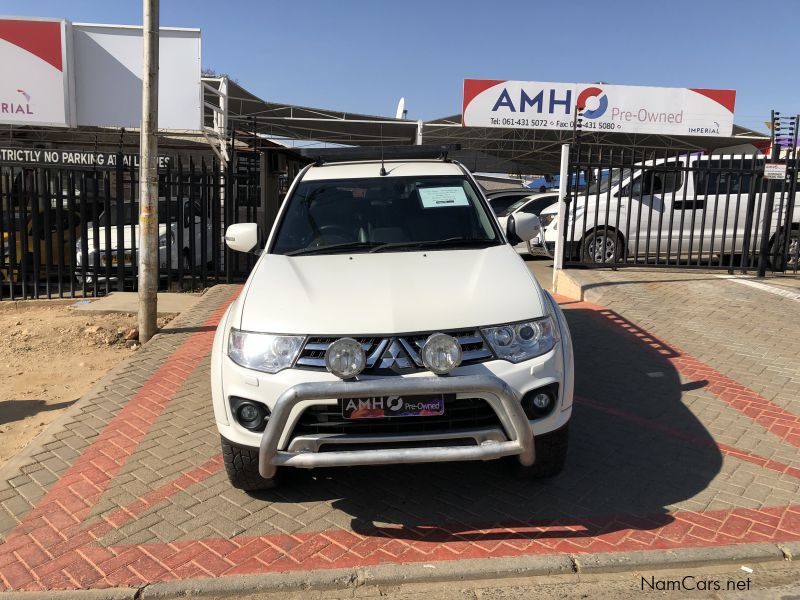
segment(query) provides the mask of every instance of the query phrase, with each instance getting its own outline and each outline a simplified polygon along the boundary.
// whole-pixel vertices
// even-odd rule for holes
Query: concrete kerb
[[[0,600],[135,600],[141,590],[134,588],[105,588],[107,589],[83,590],[70,590],[39,592],[0,592]]]
[[[553,292],[559,295],[579,301],[584,301],[584,288],[580,281],[566,270],[562,269],[556,271],[556,275]]]
[[[576,555],[533,555],[509,558],[459,560],[421,564],[381,565],[367,568],[318,570],[307,572],[296,572],[174,581],[150,584],[139,588],[116,588],[35,592],[0,592],[0,600],[102,600],[165,599],[192,596],[225,596],[305,590],[318,591],[375,586],[391,587],[406,584],[490,580],[526,577],[543,577],[630,572],[684,568],[697,568],[735,564],[747,566],[769,563],[784,563],[791,560],[786,551],[800,552],[800,543],[786,544],[757,544],[704,548]]]
[[[605,553],[578,555],[531,555],[519,557],[459,560],[421,564],[388,564],[371,567],[226,577],[177,581],[150,584],[142,588],[138,599],[166,599],[174,597],[247,594],[303,590],[320,591],[367,586],[398,586],[404,584],[488,580],[525,577],[542,577],[589,574],[598,574],[682,568],[698,568],[731,564],[750,565],[769,563],[783,563],[789,560],[785,551],[775,544],[746,544],[713,548],[695,548],[618,553]]]
[[[0,304],[0,310],[4,310],[11,311],[34,307],[59,306],[67,306],[79,301],[84,300],[84,298],[77,297],[75,298],[52,298],[10,300],[3,300]]]
[[[591,274],[597,270],[592,269],[563,269],[556,271],[554,293],[574,300],[601,303],[600,289],[611,284],[600,282],[591,278]],[[728,280],[758,288],[776,295],[800,301],[800,294],[792,290],[800,287],[795,285],[787,286],[782,280],[783,278],[776,275],[762,279],[751,275],[730,275],[722,271],[691,270],[691,276],[709,276],[723,280]],[[653,273],[653,270],[640,267],[628,267],[627,271],[635,273],[648,272]],[[669,271],[688,274],[689,272],[676,269]],[[637,283],[635,276],[629,283]],[[786,280],[795,283],[794,279],[786,278]],[[670,281],[669,277],[664,279],[665,283]]]

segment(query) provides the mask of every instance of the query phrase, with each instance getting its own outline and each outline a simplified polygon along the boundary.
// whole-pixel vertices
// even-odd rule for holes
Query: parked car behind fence
[[[600,180],[581,193],[569,193],[565,224],[558,221],[558,206],[554,205],[542,211],[540,219],[544,228],[544,248],[552,255],[558,238],[565,239],[565,263],[616,265],[634,264],[679,265],[693,267],[754,269],[757,265],[763,234],[767,230],[767,247],[773,269],[797,268],[800,227],[800,195],[797,191],[797,165],[789,164],[786,180],[770,183],[763,176],[765,157],[756,155],[710,156],[695,153],[674,155],[623,164],[622,157],[616,157],[611,176]],[[608,158],[603,162],[588,155],[573,166],[590,169],[609,165]],[[775,192],[771,211],[767,208],[770,201],[769,191]]]

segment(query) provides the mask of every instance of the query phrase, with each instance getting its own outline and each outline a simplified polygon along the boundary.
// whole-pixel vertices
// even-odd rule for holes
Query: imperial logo
[[[17,89],[17,92],[21,94],[24,98],[24,102],[19,100],[8,102],[0,102],[0,114],[23,114],[32,115],[35,113],[31,110],[30,103],[30,95],[22,89]]]

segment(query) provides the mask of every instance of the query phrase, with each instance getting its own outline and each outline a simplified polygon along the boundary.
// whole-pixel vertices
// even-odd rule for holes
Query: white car
[[[509,215],[528,214],[538,216],[544,209],[556,203],[558,199],[558,192],[554,193],[533,193],[518,200],[496,215],[502,227],[505,230]],[[540,236],[537,234],[533,240],[524,240],[514,246],[516,251],[520,254],[532,254],[536,251],[532,249],[540,243]]]
[[[747,223],[747,207],[752,189],[749,173],[736,174],[739,165],[752,170],[752,157],[706,156],[697,154],[688,156],[689,164],[685,166],[686,156],[650,161],[633,169],[616,169],[586,191],[577,193],[577,201],[568,208],[565,259],[580,259],[585,262],[608,263],[668,256],[685,258],[691,254],[693,259],[742,253]],[[539,244],[552,256],[558,236],[564,236],[564,229],[558,221],[558,202],[540,212],[540,220],[543,231]],[[800,191],[794,197],[793,221],[787,246],[789,263],[797,259],[800,230]],[[762,188],[754,199],[754,221],[752,226],[757,244],[760,239],[765,216],[764,197],[765,181],[761,180]],[[782,202],[779,193],[773,206],[771,244],[775,242],[779,214],[785,216],[788,193]],[[759,252],[757,246],[748,250]]]
[[[530,476],[551,476],[563,469],[573,397],[573,353],[567,323],[555,300],[543,290],[510,244],[535,235],[539,222],[524,214],[509,220],[508,231],[501,230],[475,180],[461,164],[444,160],[402,160],[314,164],[304,168],[292,185],[266,243],[256,223],[230,225],[225,235],[230,249],[261,254],[242,291],[223,316],[217,330],[211,356],[211,384],[214,412],[231,485],[248,490],[273,487],[281,469],[448,461],[504,459],[518,471]]]
[[[76,240],[76,262],[75,275],[79,282],[85,279],[87,283],[105,281],[106,273],[110,274],[109,280],[116,280],[118,272],[120,237],[122,242],[123,269],[127,275],[136,272],[139,266],[134,248],[139,248],[138,203],[125,203],[121,208],[121,222],[116,207],[112,206],[108,215],[104,212],[99,215],[97,226],[97,235],[95,240],[95,225],[91,222],[87,223],[85,240],[82,236]],[[158,203],[159,222],[159,266],[163,274],[168,270],[177,271],[180,267],[184,273],[190,272],[204,260],[210,263],[215,245],[211,243],[202,244],[204,240],[214,240],[211,218],[202,219],[201,203],[184,200],[180,215],[177,201],[168,202],[160,198]],[[193,218],[195,227],[190,227]]]

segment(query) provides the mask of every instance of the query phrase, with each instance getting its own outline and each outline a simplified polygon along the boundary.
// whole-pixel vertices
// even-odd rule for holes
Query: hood
[[[264,255],[256,267],[241,301],[240,329],[273,333],[339,335],[391,334],[459,329],[535,318],[545,314],[540,287],[525,264],[508,244],[482,249],[442,251],[352,254],[290,257],[272,254]]]

